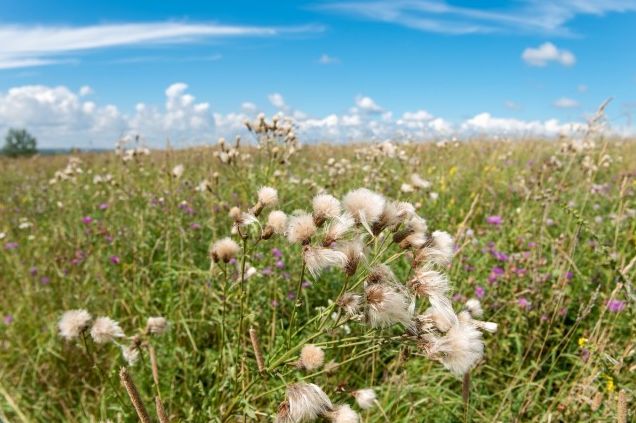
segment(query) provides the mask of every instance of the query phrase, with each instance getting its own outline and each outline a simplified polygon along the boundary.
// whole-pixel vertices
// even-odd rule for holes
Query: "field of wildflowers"
[[[0,318],[0,422],[96,421],[223,422],[271,421],[388,422],[630,421],[636,384],[633,281],[636,271],[636,146],[633,142],[605,139],[592,131],[578,139],[510,141],[496,140],[301,146],[288,122],[276,119],[249,123],[255,142],[221,140],[217,146],[152,152],[136,144],[120,145],[114,153],[45,157],[17,160],[0,159]]]

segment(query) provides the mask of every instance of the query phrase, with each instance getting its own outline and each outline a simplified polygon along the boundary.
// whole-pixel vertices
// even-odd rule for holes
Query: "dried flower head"
[[[326,417],[330,422],[335,423],[359,423],[360,417],[348,404],[337,405],[333,411],[327,413]]]
[[[258,222],[257,218],[252,213],[248,213],[244,212],[238,207],[232,207],[229,212],[229,216],[234,222],[238,227],[245,227]]]
[[[286,393],[286,399],[279,407],[277,418],[277,422],[282,423],[294,423],[313,420],[332,410],[333,406],[330,400],[321,388],[314,384],[300,382],[288,386]]]
[[[338,306],[342,308],[345,313],[350,316],[354,316],[354,315],[358,314],[362,299],[361,295],[354,294],[350,292],[346,292],[339,298],[337,302]]]
[[[323,246],[327,247],[337,241],[341,239],[354,227],[355,221],[353,217],[350,213],[346,212],[341,215],[334,217],[325,230],[325,234],[323,242]]]
[[[178,164],[173,168],[171,173],[173,177],[177,179],[181,177],[183,175],[184,171],[184,167],[182,164]]]
[[[317,277],[323,269],[330,267],[344,268],[347,263],[347,257],[343,252],[322,247],[318,247],[307,245],[303,248],[303,258],[308,271],[309,271],[312,276]]]
[[[271,206],[275,205],[278,201],[278,193],[276,189],[268,186],[264,186],[259,189],[258,194],[258,202],[265,206]]]
[[[325,354],[323,350],[319,347],[312,344],[308,344],[303,347],[300,354],[299,367],[303,368],[308,371],[312,371],[317,369],[321,367],[324,363]]]
[[[398,283],[397,279],[390,267],[385,264],[376,265],[370,269],[365,281],[366,285],[378,284],[381,283],[390,284],[394,285]]]
[[[357,390],[352,393],[359,407],[365,410],[369,409],[375,405],[376,398],[376,394],[374,390],[370,388],[363,389]]]
[[[335,218],[341,213],[341,206],[340,201],[331,195],[327,194],[319,194],[314,197],[312,202],[313,210],[313,217],[317,226],[321,226],[326,219]]]
[[[450,328],[448,332],[441,338],[435,338],[429,346],[428,352],[432,357],[437,359],[449,370],[457,375],[463,375],[471,369],[483,355],[484,346],[481,333],[476,329],[474,325],[459,322]]]
[[[129,366],[133,366],[138,360],[140,355],[139,347],[134,346],[121,345],[122,356]]]
[[[390,326],[397,323],[400,323],[407,327],[411,325],[414,308],[414,303],[407,293],[399,287],[381,283],[377,283],[368,285],[365,290],[365,315],[367,323],[372,327],[377,327],[381,328]]]
[[[151,334],[160,335],[166,332],[168,328],[168,324],[167,320],[163,317],[149,317],[147,321],[146,332]]]
[[[95,343],[101,344],[111,342],[116,338],[120,338],[125,336],[123,331],[117,322],[112,319],[108,317],[99,317],[94,322],[90,332],[91,336]]]
[[[422,322],[430,322],[439,332],[447,332],[453,325],[457,323],[457,317],[452,310],[450,304],[446,306],[441,307],[437,306],[430,306],[423,314],[417,318]]]
[[[236,257],[240,250],[239,244],[227,237],[217,241],[212,245],[211,252],[212,259],[216,262],[223,262],[228,263],[231,259]]]
[[[356,238],[356,239],[343,243],[337,246],[337,250],[342,252],[347,258],[346,263],[344,267],[344,271],[347,276],[351,276],[355,274],[358,267],[359,262],[364,259],[364,244],[360,238]]]
[[[454,253],[453,248],[453,239],[447,232],[441,231],[436,231],[432,233],[430,242],[416,254],[415,261],[417,263],[428,262],[443,266],[448,266],[451,262]]]
[[[381,195],[365,188],[359,188],[346,194],[343,200],[343,204],[345,208],[354,218],[356,222],[362,224],[371,233],[370,225],[371,225],[380,219],[385,206],[386,201],[384,197]]]
[[[77,310],[70,310],[63,313],[58,323],[59,332],[62,337],[69,340],[77,338],[81,333],[89,327],[92,317],[85,309],[79,309]]]
[[[287,235],[289,243],[295,243],[306,244],[315,233],[317,229],[312,216],[304,213],[290,217],[287,231]]]
[[[275,234],[280,235],[284,235],[286,230],[287,224],[287,215],[282,211],[278,210],[274,210],[268,215],[268,219],[267,224],[262,233],[261,238],[264,239],[268,239]]]
[[[477,299],[473,298],[466,301],[465,306],[466,309],[470,314],[473,318],[478,318],[482,316],[483,314],[483,310],[480,301]]]

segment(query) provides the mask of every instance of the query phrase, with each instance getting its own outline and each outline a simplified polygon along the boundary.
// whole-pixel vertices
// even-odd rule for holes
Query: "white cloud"
[[[166,87],[164,104],[158,106],[139,102],[131,113],[125,113],[112,105],[100,105],[93,101],[86,101],[81,95],[82,89],[75,92],[63,86],[53,87],[39,85],[16,87],[0,94],[0,131],[4,132],[10,127],[25,127],[37,137],[42,147],[112,147],[121,136],[128,134],[140,134],[151,146],[164,147],[167,139],[175,146],[185,146],[215,141],[220,135],[230,139],[236,135],[247,135],[244,125],[245,119],[253,119],[258,109],[252,102],[243,102],[240,112],[221,113],[213,110],[209,102],[199,101],[189,91],[189,86],[181,81]],[[331,113],[324,116],[312,116],[289,106],[279,92],[269,98],[274,103],[287,109],[286,113],[293,115],[301,140],[306,142],[325,141],[339,142],[393,139],[400,140],[406,139],[425,140],[454,136],[463,137],[500,134],[510,136],[554,136],[574,133],[585,126],[580,122],[561,122],[555,119],[529,121],[525,120],[496,117],[488,113],[481,113],[461,122],[453,123],[424,109],[407,111],[396,117],[391,111],[382,109],[369,97],[356,97],[354,106],[342,114]],[[634,133],[633,128],[628,125],[620,128],[619,134]]]
[[[573,66],[576,61],[574,54],[567,50],[560,49],[550,42],[547,42],[536,48],[526,48],[522,54],[522,59],[528,64],[532,66],[544,67],[551,62],[555,62],[565,66]]]
[[[280,110],[286,110],[287,106],[283,97],[280,93],[273,93],[268,96],[268,99],[272,105],[276,108]]]
[[[80,88],[79,95],[82,97],[88,96],[94,93],[93,89],[89,86],[85,85]]]
[[[384,110],[378,105],[377,105],[373,99],[367,96],[358,96],[356,99],[356,106],[365,112],[372,113],[379,113]]]
[[[331,64],[335,64],[339,63],[339,59],[335,57],[333,57],[327,54],[322,54],[319,59],[319,63],[322,64],[326,65]]]
[[[296,27],[268,27],[223,25],[210,23],[162,22],[102,24],[83,26],[33,26],[0,24],[0,69],[40,66],[58,63],[68,54],[91,50],[127,46],[135,46],[162,43],[189,43],[206,38],[249,37],[275,36],[280,34],[292,32],[318,32],[324,29],[320,26],[313,25]]]
[[[558,108],[562,108],[566,109],[571,108],[577,108],[579,107],[579,103],[575,100],[570,98],[565,97],[561,97],[554,102],[554,106]]]
[[[556,136],[562,134],[572,134],[583,129],[585,124],[579,123],[561,123],[555,119],[551,119],[544,121],[527,121],[516,119],[494,117],[489,113],[480,113],[462,123],[460,128],[463,133],[468,134],[499,134],[511,136],[515,135],[524,136],[532,135],[547,136]]]
[[[26,127],[47,144],[54,146],[61,146],[86,145],[90,143],[99,144],[106,141],[111,145],[112,140],[126,127],[125,120],[117,108],[111,105],[100,107],[92,102],[85,102],[81,100],[80,96],[63,86],[53,87],[38,85],[11,88],[5,93],[0,93],[0,129],[3,133],[10,127]]]
[[[244,113],[249,113],[247,114],[254,113],[257,111],[257,107],[254,103],[250,102],[244,102],[241,104],[241,108]]]
[[[501,2],[501,6],[486,9],[475,7],[455,6],[444,0],[411,0],[407,1],[385,0],[351,1],[325,3],[317,7],[319,9],[353,16],[375,21],[393,24],[420,31],[460,35],[480,33],[521,33],[567,35],[572,35],[573,31],[567,25],[579,15],[603,16],[609,13],[624,13],[636,10],[636,1],[632,0],[523,0],[512,2]]]

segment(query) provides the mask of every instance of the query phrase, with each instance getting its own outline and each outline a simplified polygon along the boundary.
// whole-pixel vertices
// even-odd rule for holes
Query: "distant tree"
[[[10,157],[29,156],[37,153],[37,139],[24,129],[9,129],[9,130],[5,138],[5,144],[3,150],[4,154]]]

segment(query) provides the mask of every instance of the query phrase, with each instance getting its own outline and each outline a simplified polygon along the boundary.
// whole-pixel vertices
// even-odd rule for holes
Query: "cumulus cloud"
[[[383,110],[373,99],[367,96],[358,96],[356,99],[356,106],[363,111],[369,113],[381,113]]]
[[[269,27],[226,25],[209,23],[165,22],[146,22],[142,23],[101,24],[82,26],[33,26],[0,24],[0,69],[5,69],[47,65],[64,62],[64,55],[98,49],[164,43],[191,43],[206,38],[249,37],[260,37],[273,36],[293,32],[319,32],[324,30],[322,26],[312,25],[293,27]]]
[[[577,108],[579,107],[579,103],[575,100],[570,98],[565,97],[561,97],[554,102],[554,106],[558,108],[568,109],[571,108]]]
[[[211,103],[197,100],[186,83],[178,82],[166,88],[164,105],[140,103],[129,113],[123,112],[113,105],[100,105],[83,97],[90,91],[82,87],[76,92],[64,86],[52,87],[40,85],[16,87],[0,93],[0,131],[4,132],[10,127],[24,127],[35,134],[43,147],[112,147],[119,138],[128,134],[141,135],[153,147],[164,147],[169,139],[172,146],[186,146],[211,142],[222,136],[228,138],[248,135],[244,125],[245,120],[254,118],[258,110],[253,102],[244,102],[238,112],[223,113],[212,110]],[[404,112],[395,117],[391,111],[382,109],[369,97],[353,98],[354,105],[342,114],[331,113],[324,116],[312,116],[289,106],[279,92],[268,97],[273,104],[287,109],[286,114],[293,116],[299,135],[304,142],[328,141],[332,142],[365,141],[392,139],[402,140],[407,139],[419,140],[436,139],[454,136],[463,137],[499,134],[509,136],[546,136],[569,135],[585,127],[582,122],[561,122],[555,119],[529,121],[493,116],[489,113],[481,113],[460,122],[451,122],[424,109]],[[620,134],[634,133],[631,127],[623,127]]]
[[[571,134],[581,130],[586,126],[582,123],[561,123],[556,119],[527,121],[509,118],[500,118],[494,117],[489,113],[480,113],[462,123],[460,128],[463,133],[470,134],[490,134],[515,135],[526,136],[530,135],[553,136],[564,134]]]
[[[522,59],[528,64],[532,66],[543,67],[552,62],[558,63],[564,66],[573,66],[576,61],[574,54],[570,51],[557,48],[552,42],[547,42],[536,48],[526,48],[522,54]]]
[[[268,99],[272,105],[276,108],[280,110],[286,110],[287,106],[283,97],[280,93],[273,93],[268,96]]]

